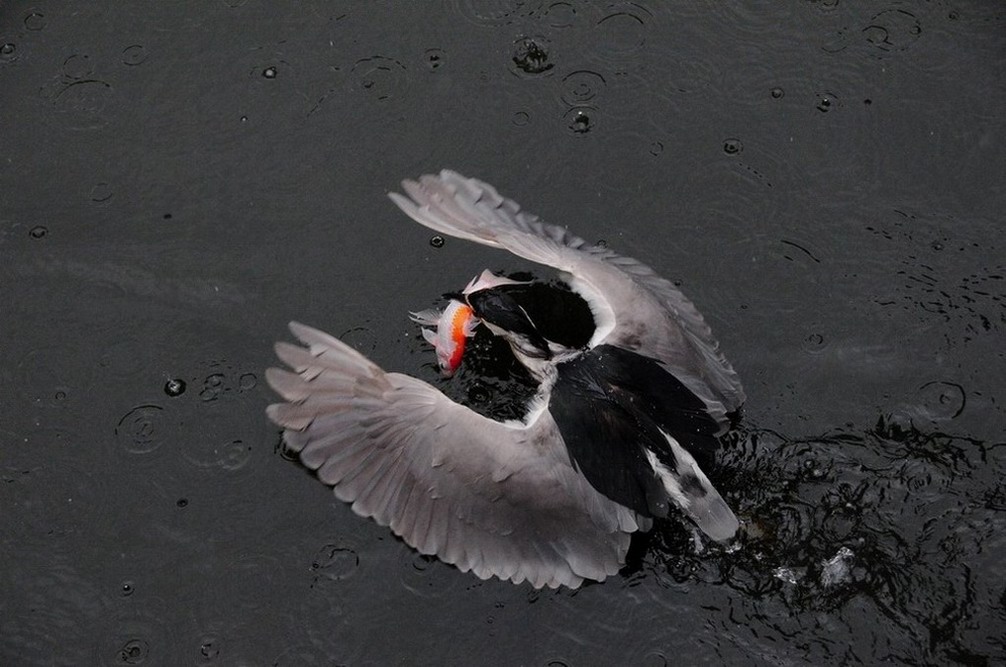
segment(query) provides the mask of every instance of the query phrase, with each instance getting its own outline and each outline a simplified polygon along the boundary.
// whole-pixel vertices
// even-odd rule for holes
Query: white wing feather
[[[592,245],[563,228],[541,222],[537,217],[522,211],[516,203],[499,195],[492,186],[445,169],[438,175],[424,175],[417,181],[406,180],[401,184],[409,197],[389,192],[389,196],[408,216],[437,232],[510,251],[523,258],[559,269],[573,290],[583,296],[593,312],[597,329],[590,346],[607,342],[657,359],[704,402],[711,416],[726,429],[726,415],[738,409],[746,399],[737,374],[721,352],[709,328],[696,308],[674,285],[638,261]]]
[[[354,511],[388,526],[411,546],[485,579],[494,576],[517,583],[526,580],[536,587],[578,586],[584,579],[601,580],[617,572],[624,560],[631,534],[649,522],[598,493],[571,465],[548,411],[536,411],[533,423],[501,423],[481,416],[452,401],[430,385],[412,377],[384,371],[338,339],[306,326],[291,322],[291,331],[307,348],[278,342],[275,352],[294,372],[272,368],[267,371],[268,382],[287,402],[270,405],[266,413],[285,430],[285,441],[341,500],[351,503]]]

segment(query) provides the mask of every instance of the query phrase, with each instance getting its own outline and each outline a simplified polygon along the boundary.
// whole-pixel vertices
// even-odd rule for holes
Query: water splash
[[[658,577],[680,582],[723,582],[743,595],[735,601],[749,607],[747,621],[760,636],[812,637],[816,631],[804,623],[809,616],[825,613],[834,620],[831,637],[866,662],[874,654],[860,653],[867,646],[882,646],[885,652],[907,662],[943,662],[967,648],[966,634],[994,632],[995,620],[984,613],[986,599],[997,594],[1002,584],[988,567],[989,548],[1006,524],[994,499],[1005,497],[1006,443],[983,442],[882,416],[874,427],[858,430],[845,428],[810,437],[791,438],[772,431],[754,429],[735,434],[724,451],[717,485],[744,521],[746,537],[737,551],[714,550],[698,555],[690,545],[691,535],[682,524],[664,524],[651,538],[650,549],[642,567]],[[872,628],[860,624],[863,605],[874,608]],[[806,657],[816,663],[829,655],[826,646]]]

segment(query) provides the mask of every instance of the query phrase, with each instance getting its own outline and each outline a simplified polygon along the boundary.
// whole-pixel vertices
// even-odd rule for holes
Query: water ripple
[[[559,95],[561,102],[571,107],[591,103],[603,92],[606,82],[604,78],[600,73],[589,70],[578,70],[563,76],[561,83]]]
[[[597,21],[595,26],[594,47],[602,60],[614,63],[632,62],[646,43],[649,25],[654,15],[648,8],[637,2],[622,2],[608,5],[603,14]]]
[[[157,664],[176,651],[176,645],[172,644],[160,619],[128,616],[124,614],[107,633],[101,637],[92,657],[96,664],[109,666],[118,665],[134,665]]]
[[[482,26],[503,26],[520,22],[543,11],[544,3],[538,0],[529,1],[525,0],[452,0],[455,10],[464,19],[474,24]],[[556,9],[557,15],[562,13],[562,7]],[[564,3],[549,3],[550,8],[552,4],[566,4]]]

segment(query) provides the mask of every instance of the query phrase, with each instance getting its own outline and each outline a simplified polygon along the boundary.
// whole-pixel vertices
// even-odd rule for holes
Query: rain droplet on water
[[[888,9],[881,12],[872,17],[870,24],[863,28],[862,32],[866,41],[873,46],[882,51],[903,50],[915,43],[923,30],[915,15],[903,9]]]
[[[871,25],[863,29],[863,32],[867,41],[880,48],[889,48],[892,46],[887,29],[881,26],[875,26]]]
[[[214,637],[204,637],[200,643],[200,656],[207,661],[213,660],[219,656],[221,651],[219,641]]]
[[[90,199],[92,202],[99,203],[107,202],[112,196],[112,190],[110,184],[104,182],[96,183],[91,190]]]
[[[382,101],[387,100],[400,92],[407,84],[408,79],[405,77],[406,67],[398,60],[378,55],[357,60],[352,67],[352,73],[359,86],[370,93],[375,100]]]
[[[239,439],[236,439],[225,445],[216,449],[217,458],[213,464],[227,471],[237,471],[243,469],[248,463],[251,457],[252,448]]]
[[[161,437],[160,433],[164,418],[164,409],[159,405],[138,405],[125,414],[116,427],[116,436],[121,447],[131,454],[149,454],[161,446]]]
[[[257,376],[253,373],[246,373],[241,374],[239,377],[238,386],[238,390],[242,392],[252,389],[257,385]]]
[[[73,79],[82,79],[92,74],[94,69],[87,54],[73,54],[65,59],[63,65],[63,71],[66,77]]]
[[[436,562],[436,558],[432,556],[416,553],[412,560],[412,565],[414,569],[420,572],[426,571],[432,564]]]
[[[665,655],[658,651],[652,651],[643,658],[642,663],[641,662],[642,667],[667,667],[670,663]]]
[[[780,87],[773,87],[770,92],[771,97],[775,99],[780,99],[784,97],[785,91]]]
[[[268,79],[272,79],[276,78],[277,74],[277,70],[275,66],[271,66],[266,68],[262,72],[262,76]]]
[[[826,346],[825,342],[825,337],[819,333],[810,333],[804,340],[803,349],[810,353],[818,353],[823,351]]]
[[[574,108],[567,111],[564,117],[567,129],[573,133],[579,135],[583,135],[589,133],[594,127],[595,123],[591,114],[592,109],[580,108]]]
[[[144,663],[149,655],[149,645],[143,639],[130,639],[120,649],[118,653],[118,659],[120,663],[132,665]]]
[[[596,72],[588,70],[580,70],[563,77],[561,98],[564,103],[570,106],[580,105],[591,101],[605,88],[606,82],[603,76]]]
[[[576,9],[571,2],[554,2],[545,9],[544,17],[550,27],[557,28],[563,28],[572,26],[576,19]]]
[[[44,14],[37,12],[31,12],[24,18],[24,24],[27,29],[33,31],[41,31],[46,25],[46,20]]]
[[[425,53],[427,64],[430,70],[438,70],[444,63],[445,54],[444,51],[438,48],[430,48],[432,49],[427,49]]]
[[[549,52],[550,46],[547,40],[541,37],[522,37],[515,41],[512,60],[518,71],[531,75],[538,75],[553,69],[553,64],[550,60]]]
[[[4,43],[0,48],[0,59],[7,60],[13,60],[16,53],[16,45],[12,43]]]
[[[353,549],[346,546],[333,544],[327,544],[320,549],[311,565],[311,569],[332,579],[343,579],[352,574],[359,565],[359,556]]]
[[[916,416],[928,418],[933,421],[941,421],[955,419],[963,412],[967,402],[967,394],[963,386],[953,382],[933,381],[925,384],[920,387],[916,395],[917,404]]]
[[[179,378],[172,378],[167,381],[164,388],[166,394],[171,397],[176,397],[184,393],[186,386],[185,381]]]
[[[515,126],[521,127],[525,126],[529,123],[530,117],[528,113],[524,111],[518,111],[513,114],[511,121]]]
[[[40,225],[32,228],[29,232],[30,236],[35,239],[40,239],[47,235],[48,231],[46,227]]]
[[[147,58],[147,53],[145,49],[142,45],[137,44],[135,45],[131,45],[125,48],[122,53],[122,62],[128,66],[136,66],[144,62]]]
[[[430,238],[429,243],[432,247],[437,248],[442,248],[445,243],[445,238],[439,235],[435,235]]]
[[[818,100],[816,108],[823,113],[827,113],[835,107],[837,106],[838,102],[837,98],[833,94],[826,92],[818,93]]]
[[[629,5],[632,9],[631,11],[617,10],[601,18],[597,23],[597,27],[600,32],[598,43],[604,50],[619,52],[628,52],[639,48],[645,41],[646,23],[652,15],[648,10],[639,5]]]
[[[737,139],[728,139],[724,141],[723,149],[726,154],[731,155],[739,154],[743,149],[743,145],[741,141]]]

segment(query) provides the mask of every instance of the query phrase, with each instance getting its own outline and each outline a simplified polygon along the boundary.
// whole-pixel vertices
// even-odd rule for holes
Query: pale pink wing
[[[268,382],[287,402],[268,406],[268,416],[285,430],[285,443],[356,512],[389,527],[410,545],[484,579],[494,576],[539,587],[578,586],[584,579],[601,580],[617,572],[624,560],[631,533],[640,527],[633,512],[602,496],[572,467],[549,413],[540,409],[531,423],[498,423],[457,404],[423,381],[397,373],[388,373],[339,340],[310,327],[291,322],[291,331],[306,347],[277,343],[277,354],[294,372],[272,368],[267,371]]]

